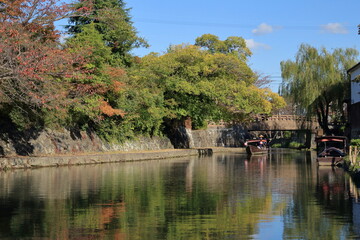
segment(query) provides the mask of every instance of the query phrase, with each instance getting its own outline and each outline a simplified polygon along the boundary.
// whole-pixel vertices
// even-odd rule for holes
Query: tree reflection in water
[[[35,239],[39,238],[58,239],[225,239],[268,239],[270,232],[273,238],[296,239],[346,239],[359,237],[358,222],[357,188],[341,169],[320,169],[310,155],[304,152],[284,151],[256,157],[233,153],[225,154],[217,154],[213,156],[111,164],[10,171],[0,173],[0,238],[22,238]]]

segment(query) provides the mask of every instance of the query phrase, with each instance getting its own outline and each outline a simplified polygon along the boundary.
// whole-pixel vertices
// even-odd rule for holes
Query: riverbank
[[[173,149],[169,149],[145,151],[139,151],[125,152],[121,151],[88,153],[80,154],[47,155],[41,156],[27,156],[25,157],[21,156],[0,158],[0,170],[13,169],[30,168],[49,167],[68,166],[75,165],[96,164],[120,162],[135,161],[153,160],[157,159],[174,158],[192,156],[210,155],[214,153],[227,152],[234,152],[246,154],[245,148],[210,147],[212,148]]]
[[[344,158],[344,164],[343,168],[355,179],[359,180],[360,178],[360,154],[359,147],[355,145],[356,146],[352,145],[354,146],[349,146],[349,151],[348,155]]]
[[[184,127],[179,127],[178,131],[170,136],[138,136],[123,142],[109,142],[99,137],[95,132],[90,131],[78,131],[63,129],[58,130],[44,129],[40,131],[32,131],[0,134],[0,157],[37,156],[47,155],[78,154],[115,152],[150,151],[155,150],[178,149],[218,147],[242,147],[246,137],[246,131],[238,126],[227,127],[225,126],[210,126],[204,130],[191,130]]]

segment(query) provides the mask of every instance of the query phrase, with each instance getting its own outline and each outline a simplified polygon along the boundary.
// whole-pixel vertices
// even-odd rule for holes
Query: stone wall
[[[223,126],[217,126],[211,127],[205,130],[193,130],[189,133],[190,135],[189,139],[191,144],[192,142],[192,147],[240,147],[244,146],[245,138],[247,134],[243,128],[236,126],[228,128]]]
[[[141,152],[114,152],[104,153],[86,154],[66,155],[44,156],[37,156],[35,157],[31,156],[25,157],[19,156],[0,158],[0,170],[10,169],[25,168],[52,167],[78,165],[95,164],[110,163],[132,161],[154,160],[159,159],[174,158],[195,156],[199,156],[201,153],[196,149],[168,149],[164,150]]]
[[[2,136],[0,140],[0,151],[2,156],[15,156],[19,155],[28,156],[51,155],[58,154],[70,154],[83,153],[98,152],[121,151],[150,150],[170,149],[174,148],[169,139],[164,137],[144,137],[122,143],[122,144],[109,143],[102,140],[96,135],[94,133],[83,131],[75,132],[71,132],[67,130],[64,130],[60,132],[47,129],[46,130],[30,135],[25,134],[21,137],[6,136]]]
[[[123,151],[161,150],[163,149],[186,148],[215,147],[239,147],[243,146],[245,135],[245,131],[239,127],[228,128],[224,127],[210,127],[206,130],[192,130],[181,126],[177,131],[182,134],[174,135],[177,139],[171,139],[164,137],[143,137],[136,139],[127,141],[121,144],[109,143],[102,140],[94,133],[84,131],[72,132],[67,130],[57,131],[46,129],[40,132],[34,132],[16,135],[2,134],[0,140],[0,156],[6,157],[21,156],[34,156],[51,155],[68,154]],[[180,143],[178,145],[173,143]]]

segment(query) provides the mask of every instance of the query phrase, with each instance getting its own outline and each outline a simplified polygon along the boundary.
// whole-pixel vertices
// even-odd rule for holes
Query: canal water
[[[110,164],[20,170],[0,172],[0,239],[177,239],[360,239],[360,203],[358,203],[358,187],[350,177],[340,169],[317,167],[312,153],[303,151],[277,150],[267,156],[251,157],[238,153],[216,154],[212,156]]]

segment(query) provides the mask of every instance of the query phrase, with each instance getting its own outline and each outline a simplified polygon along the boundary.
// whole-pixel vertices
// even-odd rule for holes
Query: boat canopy
[[[255,140],[251,140],[245,141],[248,143],[262,142],[268,142],[264,139],[253,139]]]
[[[316,139],[316,142],[342,142],[346,141],[347,138],[346,137],[338,136],[330,136],[328,137],[320,137]]]

